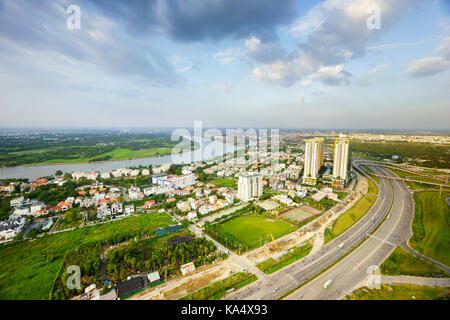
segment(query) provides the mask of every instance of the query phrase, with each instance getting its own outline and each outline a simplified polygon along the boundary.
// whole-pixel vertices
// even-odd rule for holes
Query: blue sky
[[[0,127],[142,127],[153,126],[192,127],[194,120],[202,120],[205,127],[339,128],[450,129],[450,1],[390,0],[337,0],[315,1],[275,0],[180,0],[130,1],[113,0],[43,1],[0,0],[0,84],[2,91],[0,114]],[[71,5],[78,5],[81,11],[81,29],[69,30],[66,25],[67,9]],[[374,4],[380,9],[381,29],[368,30],[366,21],[371,14],[366,9]]]

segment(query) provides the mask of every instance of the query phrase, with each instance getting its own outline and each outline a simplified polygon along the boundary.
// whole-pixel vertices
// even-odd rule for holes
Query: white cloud
[[[299,105],[303,105],[305,102],[304,96],[301,92],[299,95]]]
[[[438,47],[436,48],[435,53],[443,57],[444,59],[449,60],[450,60],[450,37],[446,37]]]
[[[250,37],[252,38],[247,39],[245,43],[247,48],[250,52],[255,51],[258,49],[262,41],[254,36]]]
[[[442,56],[438,57],[428,57],[420,59],[415,60],[411,62],[407,70],[408,74],[413,77],[421,77],[430,76],[444,71],[450,68],[450,37],[446,37],[437,47],[434,52]]]
[[[300,49],[288,54],[281,49],[277,59],[272,58],[275,51],[271,51],[272,60],[266,62],[254,58],[255,62],[265,62],[262,66],[257,65],[254,69],[254,74],[257,78],[269,80],[287,86],[303,80],[302,85],[310,85],[315,80],[330,85],[348,84],[350,74],[344,70],[344,63],[362,57],[366,54],[368,44],[376,40],[384,31],[397,22],[406,9],[416,2],[416,0],[327,0],[317,5],[295,22],[290,31],[294,37],[300,36],[304,38],[303,42],[298,45]],[[382,30],[370,30],[367,26],[367,20],[370,16],[366,9],[374,5],[380,7]],[[255,51],[260,51],[266,43],[261,40],[249,39],[247,47],[251,47]],[[271,41],[270,47],[274,49],[279,42]]]
[[[214,54],[214,58],[220,62],[220,63],[225,64],[236,61],[236,60],[245,56],[245,51],[244,51],[240,48],[235,47],[237,48],[229,48]]]
[[[390,67],[390,64],[380,64],[373,67],[368,71],[364,74],[357,78],[356,82],[360,85],[368,85],[372,80],[375,76],[381,73]]]
[[[318,80],[325,84],[332,85],[340,85],[349,83],[349,77],[351,76],[348,72],[344,71],[344,65],[337,65],[335,66],[323,66],[315,73],[309,78],[312,80]]]
[[[441,72],[447,70],[450,66],[450,62],[445,60],[441,57],[428,57],[430,58],[425,58],[412,61],[408,68],[407,72],[410,76],[417,77],[421,77],[430,76]]]
[[[215,89],[216,89],[225,93],[229,92],[230,87],[229,86],[229,85],[221,83],[214,83],[213,85]]]

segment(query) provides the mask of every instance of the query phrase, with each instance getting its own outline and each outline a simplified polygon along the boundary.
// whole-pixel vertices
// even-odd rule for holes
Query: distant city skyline
[[[204,128],[271,128],[356,130],[360,129],[401,130],[450,130],[450,3],[444,0],[427,1],[421,0],[345,0],[307,1],[285,0],[144,1],[64,0],[55,1],[5,0],[0,2],[0,84],[2,91],[0,114],[0,128],[147,128],[151,127],[192,128],[195,120],[203,121]],[[79,6],[81,14],[80,29],[68,30],[66,23],[69,16],[66,9],[72,5]],[[380,8],[381,29],[368,29],[367,22],[370,16],[369,8],[374,5]]]

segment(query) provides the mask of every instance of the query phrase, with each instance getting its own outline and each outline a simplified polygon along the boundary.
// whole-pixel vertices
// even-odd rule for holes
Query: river
[[[10,167],[0,167],[0,179],[25,178],[32,180],[42,177],[54,175],[56,171],[60,170],[64,173],[79,172],[109,172],[119,168],[143,166],[147,166],[151,165],[155,166],[167,163],[175,164],[188,163],[200,160],[210,160],[220,155],[236,150],[235,146],[218,141],[202,140],[201,147],[197,150],[184,153],[181,160],[181,156],[175,158],[170,155],[156,157],[128,160],[99,162],[91,163],[58,164],[44,165],[37,165]]]

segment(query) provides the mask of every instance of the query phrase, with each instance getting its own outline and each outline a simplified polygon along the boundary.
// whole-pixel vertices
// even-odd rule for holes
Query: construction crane
[[[271,232],[270,234],[273,241],[274,247],[275,247],[277,251],[281,251],[280,250],[277,245],[273,236]]]

